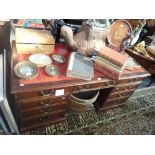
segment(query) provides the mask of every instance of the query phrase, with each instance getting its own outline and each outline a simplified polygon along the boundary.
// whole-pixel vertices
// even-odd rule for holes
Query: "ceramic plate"
[[[53,60],[57,63],[61,64],[65,62],[65,58],[62,56],[58,54],[53,54],[52,57]]]
[[[38,69],[36,65],[28,61],[22,61],[18,63],[17,63],[14,68],[15,73],[19,78],[26,79],[31,79],[37,76],[38,74]]]
[[[39,67],[43,67],[52,63],[52,61],[50,57],[44,54],[34,54],[29,57],[29,61],[35,64]]]
[[[114,21],[110,27],[109,33],[107,37],[109,43],[113,46],[119,49],[124,38],[125,39],[127,35],[127,33],[132,33],[132,28],[130,24],[129,24],[127,20],[116,20],[115,23]]]
[[[59,75],[59,71],[57,67],[54,65],[49,65],[45,67],[45,72],[50,76],[58,76]]]

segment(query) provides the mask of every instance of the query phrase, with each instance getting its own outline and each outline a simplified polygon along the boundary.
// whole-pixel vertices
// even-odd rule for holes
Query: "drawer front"
[[[81,91],[88,91],[86,90],[90,91],[88,90],[98,89],[110,87],[114,87],[115,83],[115,81],[105,81],[107,82],[102,82],[90,84],[81,85],[75,86],[73,86],[72,91],[73,93]]]
[[[68,99],[68,97],[66,96],[62,96],[64,97],[60,97],[49,99],[43,100],[28,102],[17,102],[17,105],[19,109],[24,110],[33,108],[42,107],[46,107],[51,106],[58,103],[65,102],[67,103]]]
[[[115,93],[123,91],[131,90],[132,89],[136,89],[141,82],[137,82],[132,84],[127,85],[123,85],[125,86],[121,85],[119,87],[119,85],[114,88],[111,93]]]
[[[116,93],[113,93],[109,95],[107,99],[113,99],[123,97],[129,96],[133,93],[135,89],[131,89],[131,90],[124,91]]]
[[[31,100],[35,100],[33,99],[38,100],[40,100],[40,98],[48,98],[57,96],[62,96],[67,95],[71,93],[72,89],[71,87],[66,87],[68,88],[64,88],[60,89],[62,88],[57,89],[47,90],[43,90],[34,92],[20,93],[16,94],[16,100],[21,100],[25,101],[24,100],[26,101]],[[61,94],[59,95],[58,92],[59,91],[61,90]]]
[[[120,79],[117,84],[121,84],[130,83],[138,81],[143,81],[145,77],[140,77],[136,78],[134,77],[135,78],[130,78]]]
[[[51,121],[51,122],[56,120],[60,118],[64,118],[65,116],[65,112],[64,110],[60,110],[56,112],[55,112],[45,115],[39,115],[35,117],[27,118],[25,120],[25,118],[21,120],[20,125],[20,126],[24,127],[29,126],[36,124],[40,124]]]
[[[60,103],[51,105],[41,106],[43,107],[35,108],[36,109],[32,108],[24,111],[21,111],[20,116],[21,114],[21,118],[32,117],[32,116],[41,115],[47,115],[52,112],[54,112],[60,110],[65,110],[67,109],[67,105],[66,102],[64,102]]]

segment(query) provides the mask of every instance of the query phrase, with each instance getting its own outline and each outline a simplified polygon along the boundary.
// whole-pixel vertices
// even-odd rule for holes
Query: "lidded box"
[[[53,53],[55,41],[50,31],[46,30],[33,29],[23,28],[16,28],[15,35],[16,42],[17,54],[34,54],[38,53],[45,54],[49,54]]]

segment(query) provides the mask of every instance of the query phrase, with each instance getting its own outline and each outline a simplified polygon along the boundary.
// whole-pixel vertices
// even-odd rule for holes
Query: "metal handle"
[[[44,100],[46,101],[41,101],[40,104],[42,106],[48,107],[51,106],[52,102],[51,100]]]
[[[79,89],[81,90],[85,90],[89,88],[90,86],[89,85],[81,86],[80,84]]]
[[[49,96],[54,94],[55,92],[56,91],[52,90],[48,93],[44,91],[40,91],[40,95],[43,96]]]

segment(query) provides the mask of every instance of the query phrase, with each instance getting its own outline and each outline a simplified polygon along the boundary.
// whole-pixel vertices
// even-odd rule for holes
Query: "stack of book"
[[[119,79],[126,64],[128,59],[128,55],[124,55],[110,48],[105,46],[106,47],[103,47],[99,52],[98,50],[96,54],[95,65],[95,69],[103,73],[107,76],[113,79]]]

